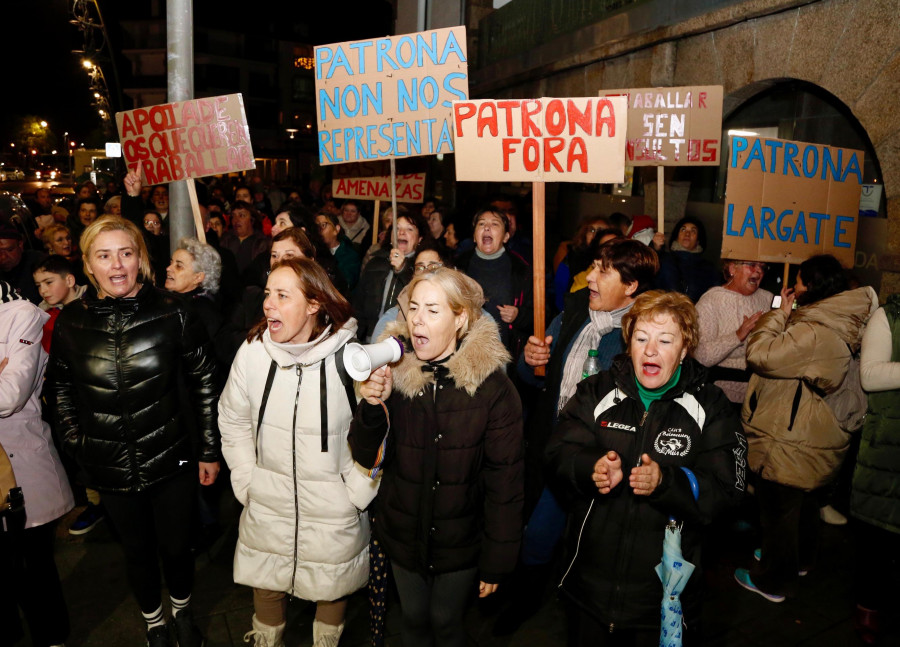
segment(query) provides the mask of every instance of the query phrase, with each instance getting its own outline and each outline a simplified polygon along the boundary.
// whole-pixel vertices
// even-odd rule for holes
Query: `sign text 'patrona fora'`
[[[486,100],[454,102],[457,178],[463,180],[524,181],[621,182],[624,174],[624,98],[581,97],[577,98],[549,98],[518,100]]]

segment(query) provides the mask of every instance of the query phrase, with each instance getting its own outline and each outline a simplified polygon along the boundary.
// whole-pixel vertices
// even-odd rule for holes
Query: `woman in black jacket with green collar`
[[[218,473],[220,452],[216,417],[217,391],[214,383],[215,361],[205,329],[177,296],[155,288],[143,237],[134,223],[109,215],[92,223],[80,238],[86,272],[97,292],[68,306],[55,325],[51,359],[51,381],[57,404],[57,428],[64,448],[79,463],[85,484],[101,492],[103,503],[121,538],[125,552],[128,578],[148,625],[147,643],[152,647],[173,645],[161,604],[159,552],[175,615],[175,630],[179,647],[200,646],[203,640],[188,611],[194,567],[190,546],[191,518],[197,484],[212,485]],[[181,392],[186,387],[196,426],[183,422]],[[188,432],[195,427],[199,437],[193,440]]]
[[[699,338],[696,312],[688,297],[674,292],[652,291],[640,295],[621,323],[628,353],[618,356],[610,370],[583,380],[560,415],[559,423],[545,450],[551,476],[571,499],[567,566],[559,588],[569,600],[570,646],[659,644],[663,586],[654,569],[661,560],[665,529],[670,516],[682,523],[682,546],[685,559],[700,569],[700,548],[703,529],[718,513],[740,501],[745,485],[746,441],[734,409],[719,388],[707,382],[705,369],[689,357]],[[684,644],[696,644],[701,573],[695,571],[682,595],[685,619]]]

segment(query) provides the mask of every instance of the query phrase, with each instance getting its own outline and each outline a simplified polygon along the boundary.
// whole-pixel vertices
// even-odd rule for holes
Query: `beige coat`
[[[851,438],[838,424],[830,408],[819,393],[833,393],[841,384],[846,374],[850,358],[850,349],[858,350],[865,324],[878,306],[876,292],[867,287],[847,291],[800,308],[788,317],[781,308],[773,310],[762,317],[747,341],[747,364],[753,371],[742,409],[742,419],[749,446],[749,462],[752,470],[767,480],[808,491],[828,483],[839,470]]]

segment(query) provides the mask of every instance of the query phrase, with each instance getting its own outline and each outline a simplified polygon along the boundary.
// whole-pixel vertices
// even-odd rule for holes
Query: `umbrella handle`
[[[699,483],[694,473],[688,467],[681,467],[681,469],[685,474],[687,476],[694,499],[697,501],[699,497]],[[673,516],[669,516],[669,524],[674,526],[676,524],[676,520]]]
[[[689,468],[685,467],[681,467],[681,469],[685,474],[688,478],[692,493],[694,497],[695,501],[697,501],[699,497],[699,484],[697,479],[695,475]]]

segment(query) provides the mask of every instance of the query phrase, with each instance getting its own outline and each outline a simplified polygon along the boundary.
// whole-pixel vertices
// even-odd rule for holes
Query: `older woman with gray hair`
[[[217,336],[224,322],[217,296],[219,291],[222,268],[221,257],[215,248],[194,238],[181,238],[166,270],[164,286],[166,290],[184,295],[187,299],[190,307],[203,324],[215,348],[217,359],[221,360],[225,357],[220,351],[220,344]],[[230,363],[230,356],[219,368],[216,378],[219,385],[223,385]]]

